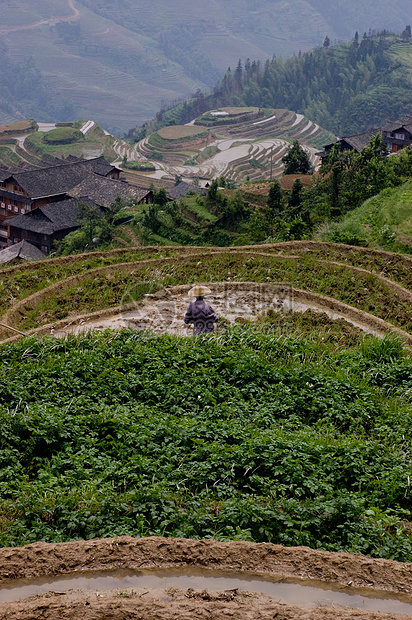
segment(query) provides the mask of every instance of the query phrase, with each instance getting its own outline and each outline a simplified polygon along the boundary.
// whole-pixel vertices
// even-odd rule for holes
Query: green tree
[[[152,183],[150,187],[153,193],[153,197],[154,203],[162,207],[164,207],[168,201],[167,195],[166,191],[164,187],[161,187],[158,191]]]
[[[288,201],[288,206],[291,207],[297,207],[301,204],[302,200],[302,195],[303,185],[300,179],[298,178],[297,178],[294,183]]]
[[[149,205],[147,212],[145,209],[143,212],[143,225],[151,230],[155,233],[157,233],[161,227],[161,223],[158,218],[157,214],[158,210],[155,205]]]
[[[300,144],[298,140],[294,140],[286,155],[281,159],[285,166],[283,174],[285,175],[292,174],[308,174],[312,172],[312,168],[308,154]]]
[[[267,203],[265,210],[265,215],[268,222],[273,222],[275,218],[279,216],[283,209],[283,193],[279,181],[275,180],[270,186],[269,193]]]
[[[409,40],[410,38],[411,40],[411,26],[409,25],[407,25],[401,35],[404,38]]]
[[[81,230],[84,234],[85,240],[87,245],[92,244],[92,240],[95,236],[94,231],[95,228],[100,219],[97,210],[92,208],[88,205],[83,202],[79,202],[77,211],[76,220],[79,225]]]
[[[218,187],[219,187],[217,179],[213,179],[210,185],[207,193],[207,197],[209,201],[215,201],[217,197]]]

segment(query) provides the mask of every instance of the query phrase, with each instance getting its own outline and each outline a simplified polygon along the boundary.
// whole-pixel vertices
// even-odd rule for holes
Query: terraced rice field
[[[209,136],[201,145],[182,140],[179,145],[171,136],[181,131],[177,127],[165,128],[145,139],[133,148],[118,143],[116,149],[119,155],[125,155],[132,161],[146,160],[152,162],[158,170],[150,176],[159,179],[173,178],[177,174],[188,180],[194,177],[209,179],[224,175],[230,180],[237,181],[249,179],[278,178],[282,175],[283,169],[282,158],[293,140],[298,139],[310,155],[312,164],[316,167],[319,161],[316,154],[320,146],[332,138],[330,134],[302,115],[286,110],[268,110],[266,116],[262,119],[255,110],[256,118],[245,117],[245,108],[223,108],[216,112],[216,123],[208,126]],[[238,122],[227,124],[223,122],[227,115],[235,115],[237,110],[241,111]],[[203,119],[198,119],[187,126],[195,133],[195,129]],[[204,157],[204,151],[209,147],[214,147],[214,152],[208,157]],[[155,151],[162,154],[162,161],[153,156]],[[168,131],[174,131],[167,140]],[[209,112],[208,119],[212,118]]]
[[[0,322],[22,332],[49,333],[92,319],[116,315],[138,308],[149,299],[145,295],[160,294],[159,303],[173,291],[179,304],[185,304],[188,289],[193,282],[208,282],[217,295],[229,291],[231,295],[262,296],[271,302],[252,311],[228,309],[226,318],[230,322],[243,315],[251,320],[273,308],[274,299],[285,299],[276,287],[282,286],[300,310],[308,308],[342,319],[378,334],[397,333],[408,345],[412,345],[412,259],[404,256],[338,244],[301,241],[239,248],[171,247],[144,247],[60,258],[4,269],[0,273],[1,306],[2,315]],[[12,330],[1,327],[0,336],[3,340],[12,336]],[[166,326],[158,323],[155,328],[166,331]]]

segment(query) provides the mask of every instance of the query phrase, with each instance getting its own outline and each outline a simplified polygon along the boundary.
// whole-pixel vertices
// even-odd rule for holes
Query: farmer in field
[[[188,295],[196,298],[196,300],[189,305],[184,320],[185,324],[194,324],[194,335],[200,335],[214,332],[214,323],[219,319],[212,307],[204,301],[203,297],[206,295],[211,293],[210,289],[201,285],[196,285],[189,291]]]

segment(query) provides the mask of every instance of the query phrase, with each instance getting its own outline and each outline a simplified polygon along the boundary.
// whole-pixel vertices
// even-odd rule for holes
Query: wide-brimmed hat
[[[207,287],[202,285],[196,285],[188,292],[188,296],[197,297],[203,297],[204,295],[211,294],[212,291]]]

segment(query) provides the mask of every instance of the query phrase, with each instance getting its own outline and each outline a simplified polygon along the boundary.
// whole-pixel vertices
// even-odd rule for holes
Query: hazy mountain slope
[[[214,0],[207,3],[196,0],[158,0],[154,3],[131,0],[0,0],[1,15],[0,36],[9,49],[11,59],[24,62],[30,55],[53,91],[52,97],[62,101],[75,112],[75,117],[93,118],[112,130],[125,130],[152,117],[161,105],[161,101],[187,97],[198,88],[209,89],[228,66],[235,66],[239,58],[266,59],[274,54],[286,56],[300,49],[305,50],[322,43],[326,34],[333,40],[372,28],[401,30],[412,20],[410,0],[337,0],[333,3],[323,0]],[[13,103],[18,117],[19,103],[17,98]],[[46,112],[43,120],[50,120]]]
[[[395,0],[391,3],[386,0],[363,0],[356,2],[349,0],[308,0],[308,3],[317,11],[323,15],[328,24],[332,25],[339,36],[347,38],[352,37],[355,29],[362,35],[364,31],[368,32],[369,28],[376,29],[380,29],[385,28],[390,30],[397,31],[412,20],[412,6],[410,0]]]

